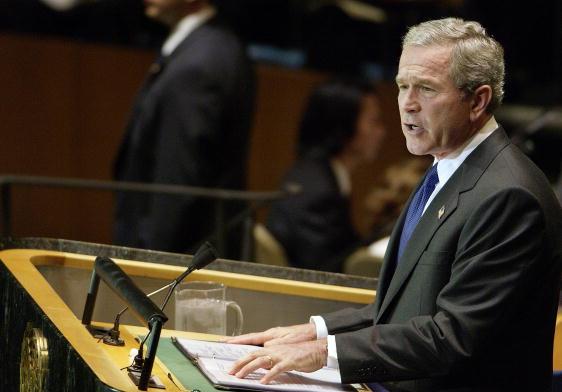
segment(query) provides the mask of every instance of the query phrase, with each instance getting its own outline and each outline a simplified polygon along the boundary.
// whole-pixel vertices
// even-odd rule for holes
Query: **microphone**
[[[193,257],[191,263],[185,271],[170,283],[148,294],[147,297],[150,297],[168,288],[169,290],[161,307],[162,312],[168,302],[175,287],[185,279],[191,272],[205,267],[218,258],[216,251],[212,245],[208,242],[205,242],[197,251]],[[103,337],[103,341],[105,344],[117,346],[123,346],[124,342],[120,337],[119,325],[120,317],[129,309],[126,307],[117,313],[113,326]],[[142,353],[142,342],[139,351],[139,353]]]
[[[173,282],[161,307],[162,312],[167,304],[172,293],[176,286],[192,272],[203,268],[218,258],[216,251],[212,245],[208,242],[205,242],[197,251],[193,258],[192,262],[188,269],[179,276]]]
[[[159,292],[168,287],[169,289],[165,299],[160,309],[162,312],[167,304],[176,286],[192,272],[205,267],[218,258],[216,251],[212,245],[208,242],[205,242],[197,251],[193,258],[190,266],[179,276],[169,284],[158,290],[157,291]],[[127,369],[130,374],[141,371],[144,365],[143,348],[144,344],[150,333],[150,331],[140,343],[138,351],[133,360],[132,364]],[[125,309],[120,312],[121,314],[127,309]],[[118,322],[117,317],[116,320]]]

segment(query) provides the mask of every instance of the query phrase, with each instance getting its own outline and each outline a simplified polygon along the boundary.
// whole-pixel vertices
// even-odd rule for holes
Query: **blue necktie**
[[[401,235],[397,259],[395,265],[395,268],[398,264],[401,256],[409,239],[422,215],[425,205],[436,186],[439,181],[437,170],[437,163],[430,168],[426,176],[423,183],[414,196],[408,208],[408,210]],[[388,392],[388,390],[378,383],[369,383],[368,385],[373,392]]]
[[[378,383],[369,383],[366,385],[368,385],[372,392],[390,392],[380,384]]]
[[[408,210],[401,235],[396,266],[400,261],[400,259],[407,244],[416,226],[422,215],[425,206],[436,185],[439,181],[437,170],[437,163],[430,168],[426,176],[423,183],[414,196],[408,208]]]

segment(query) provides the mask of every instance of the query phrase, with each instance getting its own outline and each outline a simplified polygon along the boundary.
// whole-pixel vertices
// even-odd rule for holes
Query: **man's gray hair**
[[[457,18],[447,18],[424,22],[410,28],[404,38],[401,47],[414,46],[452,46],[452,51],[450,69],[450,76],[457,87],[470,96],[479,86],[488,85],[492,87],[492,99],[486,110],[491,113],[501,104],[504,94],[504,85],[505,69],[503,48],[497,41],[487,34],[484,28],[477,22],[464,20]]]

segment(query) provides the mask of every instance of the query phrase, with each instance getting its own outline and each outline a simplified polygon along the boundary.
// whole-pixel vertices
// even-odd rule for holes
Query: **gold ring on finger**
[[[265,358],[267,358],[269,362],[269,366],[268,369],[271,369],[274,365],[274,363],[272,357],[268,355],[266,355]]]

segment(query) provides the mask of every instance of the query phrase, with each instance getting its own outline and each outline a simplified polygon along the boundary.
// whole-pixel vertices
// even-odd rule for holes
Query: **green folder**
[[[202,392],[209,392],[218,391],[196,367],[193,363],[184,356],[173,344],[171,338],[165,338],[161,337],[159,343],[157,351],[157,357],[172,374],[174,378],[174,381],[177,380],[188,390],[192,390],[197,389]]]

